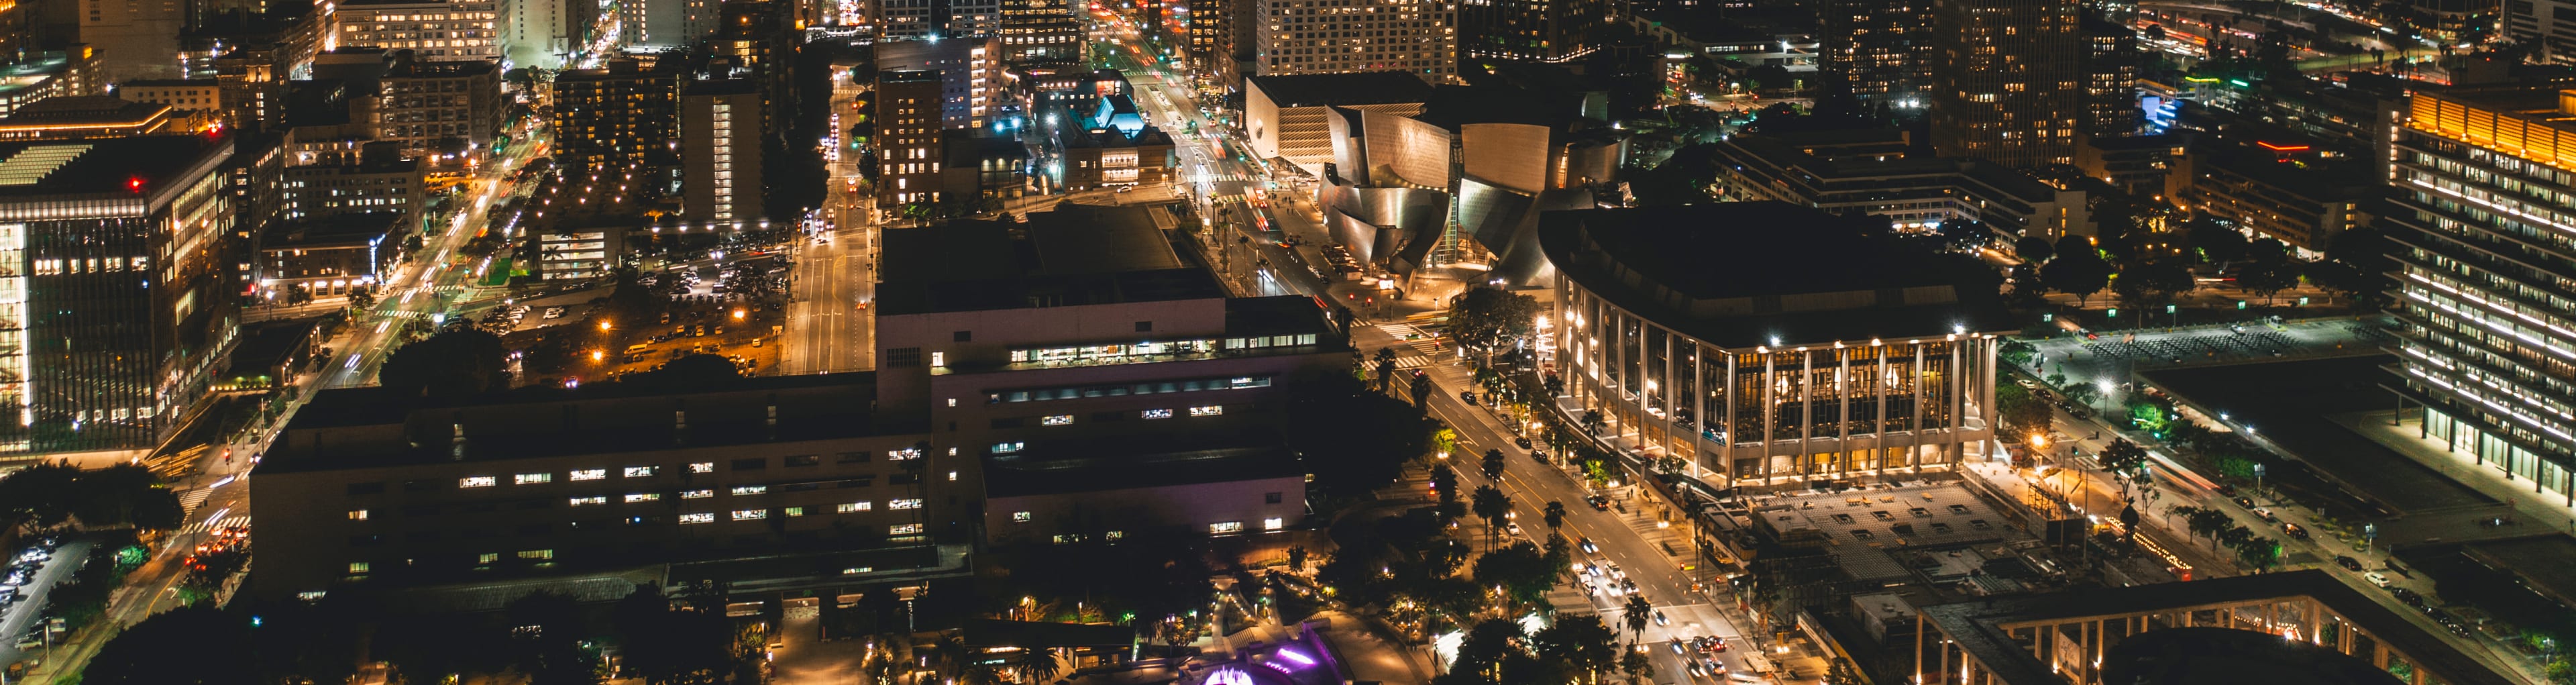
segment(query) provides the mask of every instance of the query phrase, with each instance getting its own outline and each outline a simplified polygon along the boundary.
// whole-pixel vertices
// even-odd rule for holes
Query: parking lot
[[[86,556],[91,547],[90,541],[55,538],[61,545],[43,554],[43,558],[31,558],[24,555],[31,547],[22,547],[8,551],[9,571],[0,574],[0,593],[7,593],[10,599],[0,603],[0,637],[0,665],[41,657],[47,648],[42,635],[37,633],[50,595],[58,583],[68,579]],[[53,636],[58,646],[61,635],[57,634]]]

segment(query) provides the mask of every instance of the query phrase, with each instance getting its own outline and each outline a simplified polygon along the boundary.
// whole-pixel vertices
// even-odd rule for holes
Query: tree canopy
[[[398,349],[384,364],[380,373],[380,383],[386,387],[441,398],[465,397],[506,389],[510,382],[506,364],[507,350],[498,337],[488,332],[467,328],[445,331]]]

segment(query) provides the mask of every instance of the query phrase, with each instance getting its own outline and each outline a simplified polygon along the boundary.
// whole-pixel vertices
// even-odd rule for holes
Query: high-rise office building
[[[672,65],[658,63],[648,70],[632,59],[612,59],[604,68],[560,71],[553,81],[555,156],[560,164],[576,168],[620,164],[665,164],[674,157],[672,147],[679,81]]]
[[[598,18],[599,5],[591,0],[498,0],[500,34],[498,38],[501,55],[510,68],[531,67],[541,69],[561,69],[568,56],[582,47],[582,42]]]
[[[2082,135],[2102,137],[2135,135],[2142,123],[2143,114],[2137,89],[2139,63],[2144,56],[2138,49],[2136,32],[2124,24],[2094,16],[2087,16],[2082,25],[2088,47],[2085,75],[2086,116],[2082,130]]]
[[[2075,142],[2085,115],[2083,82],[2086,47],[2081,29],[2081,4],[2075,0],[1933,0],[1934,52],[1931,141],[1939,155],[1979,159],[2016,167],[2072,162]]]
[[[228,208],[223,164],[233,145],[221,136],[181,135],[0,144],[0,263],[11,267],[0,271],[0,451],[60,452],[152,449],[174,429],[186,410],[204,397],[210,377],[235,341],[239,289],[221,277],[239,256],[221,253],[234,216]]]
[[[2400,401],[2422,405],[2421,436],[2445,443],[2462,457],[2561,496],[2576,496],[2576,373],[2576,291],[2576,263],[2553,255],[2576,251],[2576,215],[2560,197],[2576,188],[2576,106],[2576,96],[2554,87],[2417,91],[2398,121],[2390,154],[2392,256],[2399,267],[2392,311],[2409,332],[2397,340]]]
[[[333,15],[337,28],[334,34],[338,47],[362,46],[413,50],[421,59],[442,60],[498,59],[501,55],[497,22],[498,10],[495,0],[352,0],[339,5]]]
[[[921,40],[990,36],[999,33],[1002,5],[1000,0],[876,0],[873,14],[879,41]]]
[[[398,141],[407,156],[416,157],[457,152],[460,144],[488,147],[501,126],[500,74],[497,63],[486,61],[417,61],[397,52],[394,60],[379,81],[375,139],[379,141]]]
[[[879,170],[876,186],[881,210],[889,210],[904,204],[939,202],[941,177],[939,167],[944,158],[943,133],[948,128],[943,122],[942,77],[938,71],[880,71],[874,100]]]
[[[797,44],[790,15],[791,8],[782,0],[727,2],[719,10],[719,22],[707,43],[709,55],[706,78],[750,80],[759,86],[757,91],[763,100],[757,121],[762,135],[783,135],[783,122],[793,120],[796,110],[794,68]]]
[[[2553,64],[2576,64],[2576,0],[2511,0],[2505,3],[2504,32],[2511,41],[2536,47],[2534,59]]]
[[[1606,0],[1471,0],[1457,4],[1458,48],[1463,58],[1560,63],[1582,58],[1597,48],[1594,36],[1604,26],[1611,10]]]
[[[183,0],[139,0],[132,2],[101,0],[80,0],[78,34],[80,41],[96,47],[100,71],[105,78],[113,82],[142,78],[180,78],[179,38],[187,14]]]
[[[1085,31],[1070,0],[1003,0],[1000,6],[999,32],[1002,61],[1008,64],[1025,64],[1037,62],[1063,62],[1080,63],[1084,57]]]
[[[1458,13],[1456,6],[1445,0],[1274,0],[1262,3],[1256,22],[1260,75],[1324,74],[1400,70],[1435,84],[1453,80],[1458,45],[1455,25]]]
[[[732,79],[700,81],[689,84],[682,92],[680,129],[683,196],[682,213],[689,221],[714,224],[758,221],[764,213],[762,165],[761,113],[765,105],[757,82]]]
[[[1828,0],[1820,6],[1818,18],[1822,35],[1821,68],[1845,80],[1854,95],[1869,100],[1916,98],[1930,88],[1933,57],[1932,0]]]
[[[944,128],[981,128],[989,124],[1008,98],[1004,84],[999,37],[885,42],[874,46],[880,71],[916,71],[937,73],[941,81],[940,110]]]

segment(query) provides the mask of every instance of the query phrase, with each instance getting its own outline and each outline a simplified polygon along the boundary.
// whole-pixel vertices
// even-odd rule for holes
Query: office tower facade
[[[1854,95],[1867,100],[1901,100],[1920,96],[1930,89],[1933,46],[1931,0],[1828,0],[1820,5],[1818,18],[1822,35],[1821,68],[1844,80]]]
[[[500,53],[509,68],[562,69],[566,58],[581,47],[599,14],[598,4],[590,0],[498,0]]]
[[[1594,34],[1605,24],[1610,8],[1605,0],[1471,0],[1457,4],[1457,39],[1462,58],[1559,63],[1580,59],[1596,49]]]
[[[879,171],[876,186],[881,209],[906,204],[939,202],[940,166],[944,158],[943,133],[948,128],[943,122],[943,84],[939,71],[880,71],[875,98]]]
[[[492,0],[355,0],[339,5],[334,15],[336,47],[358,46],[413,50],[421,59],[442,60],[499,59],[498,4]]]
[[[2086,113],[2082,134],[2089,137],[2116,137],[2136,134],[2144,121],[2137,87],[2139,64],[2144,55],[2138,48],[2136,32],[2124,24],[2088,15],[2082,25],[2088,46],[2084,85]]]
[[[2016,167],[2072,162],[2077,135],[2085,117],[2083,80],[2086,47],[2080,25],[2081,4],[2075,0],[1933,0],[1934,66],[1930,138],[1936,152],[1943,156],[1974,158]]]
[[[672,129],[676,121],[678,75],[671,65],[658,63],[648,70],[632,59],[613,59],[600,69],[569,70],[558,73],[553,83],[555,155],[561,165],[596,168],[615,164],[653,164],[667,162],[673,155],[670,146]]]
[[[879,41],[924,40],[992,36],[1000,31],[1002,0],[876,0],[872,17]]]
[[[1002,53],[998,36],[979,38],[888,42],[876,44],[877,66],[882,71],[916,71],[937,73],[943,88],[939,100],[944,128],[981,128],[989,124],[1007,98],[1001,61],[995,57]]]
[[[1002,61],[1008,64],[1026,64],[1040,62],[1082,63],[1085,53],[1085,33],[1071,0],[1004,0],[1000,6],[999,32]]]
[[[2576,498],[2576,416],[2576,363],[2569,362],[2576,347],[2575,264],[2552,255],[2576,250],[2576,216],[2559,196],[2576,188],[2576,132],[2576,101],[2555,87],[2417,91],[2394,132],[2390,172],[2394,250],[2389,251],[2399,267],[2391,311],[2408,330],[2396,343],[2400,402],[2422,406],[2421,436],[2444,442],[2456,454],[2561,497]]]
[[[1442,0],[1272,0],[1259,7],[1257,32],[1260,75],[1322,74],[1401,70],[1434,84],[1453,80],[1458,46],[1456,31],[1457,7]]]
[[[783,136],[784,122],[793,120],[796,110],[794,67],[797,45],[789,6],[781,0],[757,2],[727,2],[719,10],[720,20],[707,43],[710,50],[706,78],[750,80],[759,85],[758,92],[763,99],[757,122],[763,135]]]
[[[396,142],[407,157],[456,152],[455,143],[469,144],[477,148],[489,146],[500,126],[501,101],[498,63],[486,61],[416,62],[397,53],[396,60],[379,81],[375,140]]]
[[[0,265],[0,351],[0,451],[60,452],[151,449],[204,396],[209,378],[228,355],[238,321],[238,289],[220,277],[238,256],[222,253],[234,216],[227,206],[226,175],[220,172],[232,145],[221,137],[185,135],[0,144]]]
[[[761,90],[755,82],[744,80],[713,80],[692,83],[682,92],[680,125],[684,216],[691,222],[719,225],[758,221],[764,215],[761,116],[764,106]]]
[[[143,78],[180,78],[178,37],[184,27],[185,3],[181,0],[80,0],[79,40],[96,47],[102,76],[113,82]]]

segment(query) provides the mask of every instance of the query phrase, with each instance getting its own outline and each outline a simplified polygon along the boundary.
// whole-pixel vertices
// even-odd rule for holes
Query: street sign
[[[2177,309],[2176,305],[2172,304],[2168,304],[2164,307],[2167,314],[2172,314],[2176,313]]]
[[[2247,302],[2243,300],[2236,301],[2236,308],[2239,310],[2243,310],[2247,308]]]
[[[2116,318],[2118,314],[2119,310],[2116,308],[2108,308],[2107,313],[2108,317],[2112,318]]]

